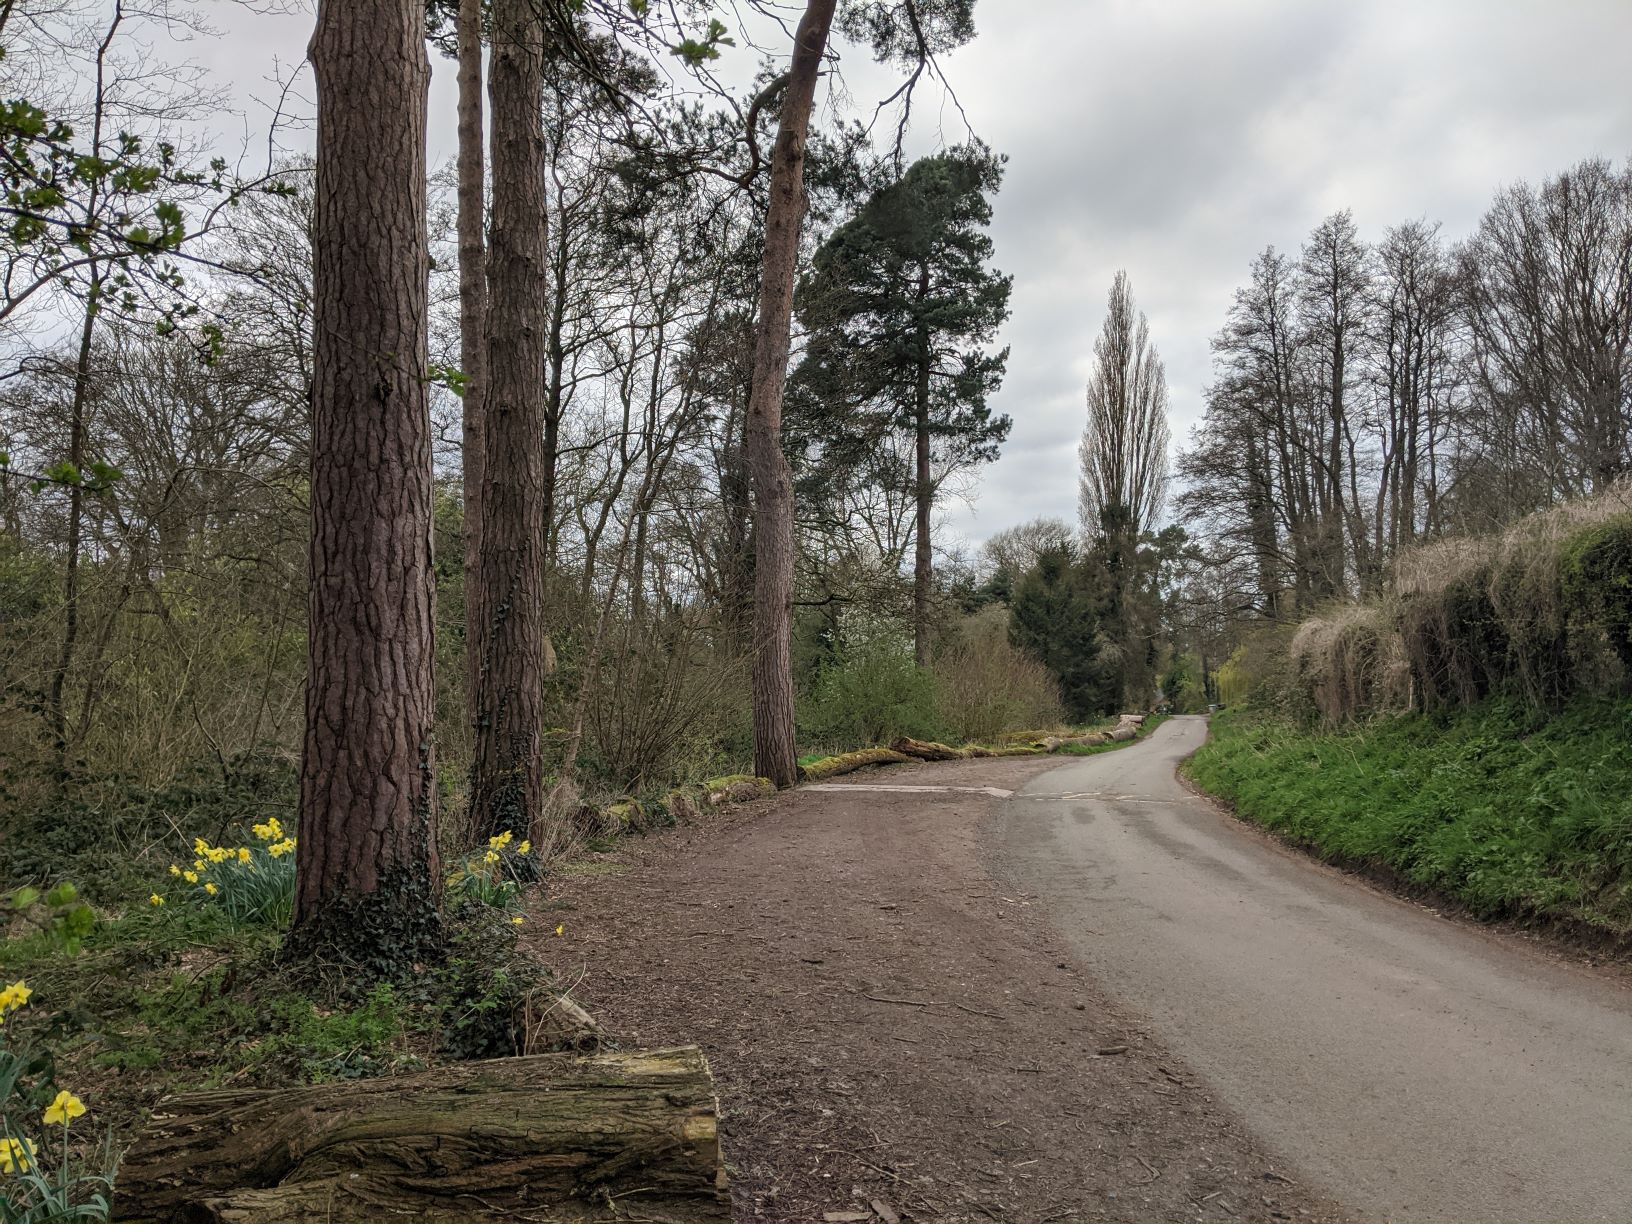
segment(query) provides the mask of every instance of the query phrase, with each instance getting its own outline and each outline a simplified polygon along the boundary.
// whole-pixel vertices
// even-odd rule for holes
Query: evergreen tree
[[[902,431],[914,441],[913,492],[916,513],[913,617],[916,662],[927,665],[932,565],[930,518],[938,482],[949,469],[994,460],[1011,423],[1007,416],[993,414],[986,400],[1000,386],[1008,351],[987,349],[1007,315],[1011,278],[991,269],[990,198],[1000,184],[1003,160],[978,144],[920,160],[896,181],[881,189],[822,245],[796,299],[799,317],[809,334],[807,352],[795,376],[793,438],[814,452],[818,470],[840,474],[887,432]]]
[[[1046,665],[1058,680],[1068,714],[1077,721],[1111,711],[1120,696],[1120,670],[1117,666],[1117,650],[1102,631],[1106,582],[1094,557],[1078,557],[1070,544],[1051,545],[1041,552],[1036,565],[1015,588],[1010,609],[1010,642]]]

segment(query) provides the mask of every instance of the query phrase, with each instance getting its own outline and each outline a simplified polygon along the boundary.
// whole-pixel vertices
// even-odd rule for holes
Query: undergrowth
[[[1245,710],[1222,713],[1213,719],[1211,740],[1185,766],[1197,785],[1231,803],[1240,815],[1305,845],[1328,859],[1388,870],[1412,884],[1454,899],[1479,916],[1551,920],[1624,943],[1632,932],[1632,700],[1580,700],[1549,716],[1517,701],[1492,702],[1454,713],[1400,715],[1341,730],[1313,731],[1269,714]]]

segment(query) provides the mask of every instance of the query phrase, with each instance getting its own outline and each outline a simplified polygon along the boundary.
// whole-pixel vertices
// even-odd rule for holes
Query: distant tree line
[[[1323,602],[1377,593],[1388,583],[1392,558],[1416,544],[1456,535],[1489,532],[1525,514],[1605,489],[1632,469],[1632,166],[1587,160],[1537,186],[1521,183],[1500,191],[1472,234],[1454,244],[1427,220],[1401,222],[1368,243],[1346,209],[1320,222],[1295,256],[1268,247],[1255,259],[1214,342],[1215,380],[1206,393],[1206,417],[1179,457],[1180,508],[1220,569],[1225,618],[1295,619]]]

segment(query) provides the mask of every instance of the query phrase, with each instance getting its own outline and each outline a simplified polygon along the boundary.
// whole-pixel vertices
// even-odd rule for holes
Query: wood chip
[[[873,1213],[877,1216],[886,1224],[900,1224],[900,1216],[889,1203],[879,1199],[871,1199],[870,1203]]]
[[[861,1224],[872,1219],[872,1213],[868,1211],[836,1211],[823,1213],[822,1220],[828,1224]]]
[[[1127,1045],[1112,1045],[1098,1048],[1096,1052],[1097,1056],[1109,1056],[1120,1055],[1126,1053],[1128,1049]]]

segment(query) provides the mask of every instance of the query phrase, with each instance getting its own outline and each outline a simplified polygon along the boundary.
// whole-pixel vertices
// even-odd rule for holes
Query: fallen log
[[[815,781],[848,773],[869,766],[904,763],[912,758],[886,747],[874,747],[820,759],[800,768],[799,773],[802,780]]]
[[[401,1216],[461,1224],[492,1220],[585,1221],[632,1218],[681,1224],[704,1224],[731,1219],[717,1136],[718,1104],[706,1060],[696,1047],[637,1053],[533,1056],[463,1064],[397,1077],[270,1091],[206,1091],[163,1100],[121,1166],[112,1219],[147,1224],[201,1221],[222,1224],[356,1224]]]
[[[896,739],[890,745],[891,750],[908,757],[924,761],[946,761],[964,759],[970,754],[965,750],[951,747],[943,743],[928,741],[922,741],[903,736]]]
[[[1123,723],[1107,734],[1111,741],[1122,742],[1133,740],[1138,735],[1138,728],[1132,724]]]

